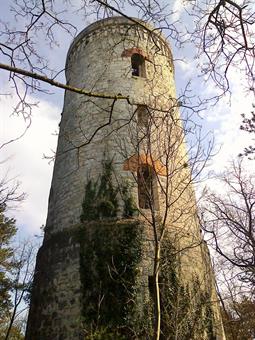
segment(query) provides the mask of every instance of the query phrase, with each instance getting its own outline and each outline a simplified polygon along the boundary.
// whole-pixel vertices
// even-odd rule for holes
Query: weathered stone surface
[[[73,231],[54,235],[49,241],[45,241],[38,253],[37,258],[30,311],[29,321],[27,329],[27,339],[50,339],[79,339],[79,332],[81,321],[81,296],[80,263],[80,246],[75,235],[74,229]]]
[[[152,220],[156,221],[157,228],[166,227],[162,248],[161,280],[162,326],[162,340],[170,338],[174,311],[173,300],[190,298],[179,313],[184,320],[188,316],[200,333],[198,340],[224,339],[207,247],[201,237],[196,214],[196,202],[188,166],[183,130],[180,120],[175,92],[173,60],[170,49],[164,37],[146,25],[140,26],[124,18],[115,17],[92,24],[79,34],[72,44],[67,57],[66,70],[67,83],[94,92],[128,95],[129,101],[87,97],[66,91],[50,196],[44,243],[38,254],[34,284],[26,337],[27,340],[94,339],[145,339],[151,338],[153,322],[152,303],[154,291],[150,287],[155,249],[155,237]],[[132,207],[141,205],[141,193],[138,199],[139,168],[144,164],[153,168],[155,179],[152,184],[153,212],[140,206],[139,212]],[[105,160],[112,163],[111,189],[114,197],[107,193],[107,200],[97,192],[108,189],[106,184],[101,189]],[[134,53],[144,57],[142,76],[133,75],[131,60]],[[143,120],[139,122],[138,109],[150,108],[149,123]],[[91,198],[84,203],[86,191],[91,180]],[[112,212],[107,218],[103,210]]]

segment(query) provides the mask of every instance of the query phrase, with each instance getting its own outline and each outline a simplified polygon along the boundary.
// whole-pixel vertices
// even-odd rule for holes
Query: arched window
[[[145,71],[145,60],[143,56],[137,53],[134,53],[131,57],[131,58],[132,76],[143,77],[145,77],[146,76]]]
[[[158,210],[156,187],[155,179],[155,175],[154,171],[151,166],[147,165],[143,164],[145,165],[141,165],[138,169],[137,175],[138,189],[138,195],[139,207],[143,209],[153,209]]]

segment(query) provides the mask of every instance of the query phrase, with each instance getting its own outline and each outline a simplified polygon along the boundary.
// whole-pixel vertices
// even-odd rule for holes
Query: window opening
[[[148,127],[149,119],[149,115],[148,108],[144,105],[139,105],[137,108],[137,120],[138,126],[143,127]]]
[[[150,275],[149,277],[148,275],[148,283],[149,291],[151,298],[153,298],[154,299],[156,294],[155,287],[155,280],[154,276]],[[163,287],[163,279],[160,275],[158,278],[158,281],[161,291]]]
[[[136,53],[131,56],[131,58],[132,76],[143,77],[145,77],[145,60],[143,56],[137,53]]]
[[[153,276],[149,275],[151,276],[148,276],[148,283],[150,296],[153,298],[155,297],[155,288],[154,283]]]
[[[143,209],[150,209],[154,199],[153,190],[153,171],[151,167],[147,165],[142,165],[138,170],[138,189],[139,207]]]

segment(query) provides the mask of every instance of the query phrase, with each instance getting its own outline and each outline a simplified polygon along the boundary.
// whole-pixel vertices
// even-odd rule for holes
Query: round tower
[[[204,328],[194,327],[197,336],[203,333],[203,339],[215,338],[223,340],[223,335],[215,325],[220,319],[217,308],[211,306],[214,287],[207,250],[201,238],[196,217],[196,205],[184,139],[185,135],[180,119],[175,92],[173,59],[170,48],[161,33],[142,21],[120,17],[113,17],[93,23],[82,31],[74,40],[68,52],[66,64],[66,83],[73,87],[86,90],[87,95],[66,91],[62,116],[50,195],[44,242],[38,253],[26,339],[60,340],[93,339],[151,339],[161,314],[161,339],[167,339],[173,328],[171,317],[174,312],[173,295],[183,294],[187,297],[200,289],[199,303],[189,302],[195,312],[190,323],[195,322],[198,314],[203,318],[211,312],[212,316]],[[200,302],[206,299],[207,305],[201,307]],[[161,307],[159,311],[156,307],[157,301]]]
[[[148,115],[146,107],[168,110],[169,98],[175,98],[173,64],[170,50],[165,40],[157,31],[153,31],[144,23],[140,25],[121,17],[115,17],[94,23],[81,32],[73,42],[68,52],[66,66],[66,74],[67,84],[93,92],[101,94],[102,98],[84,96],[70,92],[66,92],[61,122],[56,159],[49,201],[49,209],[46,230],[47,235],[69,227],[80,220],[82,201],[84,197],[84,187],[89,177],[96,179],[102,171],[102,160],[106,158],[113,160],[117,173],[123,172],[124,154],[119,142],[130,139],[129,122],[134,123],[138,111],[144,111],[144,116]],[[132,140],[129,146],[127,142],[125,146],[129,148],[126,153],[134,154],[135,147]],[[105,99],[104,96],[110,95],[114,97],[120,94],[129,99]]]

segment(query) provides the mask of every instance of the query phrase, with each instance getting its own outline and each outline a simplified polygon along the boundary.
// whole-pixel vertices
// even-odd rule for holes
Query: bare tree
[[[249,116],[248,116],[244,114],[241,115],[243,119],[242,124],[240,127],[240,129],[251,134],[255,134],[255,115],[254,111],[252,111]],[[251,159],[255,152],[255,146],[253,145],[248,145],[244,150],[244,155]],[[252,141],[254,141],[254,138],[252,138]],[[242,154],[238,155],[241,156],[242,156]]]
[[[1,339],[5,337],[10,314],[12,310],[13,306],[12,295],[14,289],[18,289],[16,279],[14,277],[17,271],[21,270],[21,268],[24,264],[17,260],[16,256],[17,254],[17,249],[15,249],[13,239],[17,231],[15,224],[15,219],[6,217],[6,203],[0,204],[0,268],[1,272],[0,273],[0,298],[1,330],[0,328],[1,335]],[[15,326],[15,331],[20,331]],[[9,334],[11,330],[10,327]]]
[[[217,279],[217,290],[221,305],[221,312],[226,338],[230,340],[239,339],[251,339],[254,331],[254,297],[249,285],[239,279],[240,270],[232,265],[227,259],[218,254],[218,256],[214,254],[214,268]]]
[[[145,246],[146,260],[151,269],[149,287],[153,305],[153,339],[157,340],[165,334],[184,339],[188,339],[191,334],[198,334],[209,331],[209,325],[213,317],[205,312],[210,309],[212,304],[217,304],[217,297],[211,292],[215,289],[211,283],[210,262],[204,253],[204,242],[201,236],[197,218],[196,203],[193,185],[201,180],[201,174],[212,153],[213,144],[209,144],[208,148],[204,149],[200,127],[192,120],[192,116],[188,110],[186,119],[180,119],[178,108],[178,102],[171,99],[171,105],[166,102],[166,110],[159,110],[143,105],[137,105],[134,112],[130,109],[130,119],[126,126],[121,125],[110,132],[114,137],[118,147],[116,151],[125,159],[123,169],[131,175],[119,175],[118,171],[114,172],[114,158],[111,162],[117,188],[112,185],[112,178],[108,188],[107,195],[104,196],[98,183],[105,182],[105,175],[94,183],[89,181],[86,188],[82,218],[82,222],[98,218],[98,211],[105,211],[106,216],[113,218],[117,215],[116,201],[117,194],[124,196],[123,184],[128,180],[129,185],[124,187],[132,191],[133,197],[138,197],[137,201],[132,203],[123,197],[125,217],[130,217],[130,210],[139,215],[139,219],[144,223],[147,242]],[[121,270],[111,263],[109,268],[112,278],[118,273],[119,277]],[[120,130],[125,128],[126,138],[119,138]],[[194,268],[203,268],[200,270],[189,271],[194,260]],[[185,147],[185,140],[189,140],[188,151]],[[138,192],[133,192],[134,182]],[[187,324],[192,325],[192,330],[188,328]],[[125,208],[128,202],[129,209]],[[188,280],[184,281],[187,274]]]
[[[7,216],[9,210],[14,208],[24,200],[25,194],[19,190],[20,182],[15,178],[8,178],[8,172],[0,181],[0,288],[0,309],[1,319],[0,335],[1,339],[8,339],[14,337],[18,339],[22,338],[21,318],[24,319],[24,313],[28,305],[25,301],[28,291],[29,285],[32,279],[36,247],[28,242],[17,244],[15,238],[17,231],[16,223],[15,219]],[[3,161],[0,165],[4,163]],[[24,324],[23,329],[24,332]]]
[[[2,18],[0,26],[0,50],[1,60],[0,69],[9,71],[9,79],[15,90],[19,99],[15,112],[23,115],[25,119],[29,120],[31,116],[31,110],[34,104],[26,100],[28,94],[36,92],[48,92],[48,88],[44,87],[43,83],[80,93],[86,96],[105,97],[120,99],[116,93],[94,93],[89,89],[78,88],[64,83],[62,73],[65,65],[58,67],[51,65],[39,41],[45,41],[49,48],[56,49],[59,42],[57,37],[59,32],[68,37],[73,37],[77,32],[76,22],[77,15],[88,20],[100,19],[116,15],[121,15],[148,30],[146,25],[128,15],[129,11],[135,12],[137,16],[145,22],[152,22],[155,26],[155,30],[164,31],[179,47],[187,43],[193,42],[198,51],[197,55],[204,53],[207,59],[205,63],[199,64],[203,73],[212,79],[223,92],[229,91],[229,72],[232,67],[240,69],[246,77],[249,88],[253,91],[254,12],[252,4],[249,0],[239,4],[231,0],[221,1],[206,0],[198,3],[194,1],[183,2],[183,12],[187,12],[187,31],[183,29],[182,23],[175,19],[175,13],[171,5],[165,5],[155,0],[149,0],[142,3],[136,0],[107,1],[97,0],[93,1],[83,0],[75,7],[69,1],[55,2],[51,0],[45,0],[35,1],[32,6],[28,1],[14,0],[10,6],[10,13],[16,21],[15,26],[10,25]],[[195,19],[195,27],[188,28],[192,25],[190,18]]]
[[[218,177],[218,182],[223,192],[207,194],[206,203],[203,208],[201,221],[202,227],[211,237],[212,246],[234,269],[235,277],[249,287],[251,295],[254,295],[255,271],[255,222],[254,218],[255,208],[255,189],[254,176],[245,172],[243,161],[241,160],[232,163],[231,167]]]
[[[0,292],[0,308],[3,319],[10,309],[11,305],[11,299],[10,295],[12,288],[12,282],[11,277],[12,271],[16,270],[17,262],[13,260],[14,253],[13,238],[16,234],[17,230],[15,223],[15,219],[7,216],[6,213],[9,207],[12,207],[21,202],[24,198],[24,193],[19,194],[17,191],[20,183],[12,179],[8,179],[6,175],[0,182],[0,283],[1,287]]]
[[[13,256],[13,260],[16,264],[15,268],[12,273],[12,304],[13,306],[9,314],[8,322],[6,321],[7,326],[4,340],[8,340],[10,338],[13,327],[18,320],[23,316],[28,308],[29,296],[31,288],[33,278],[35,259],[35,255],[37,251],[38,247],[31,243],[27,241],[19,244]]]
[[[255,326],[254,322],[255,312],[255,306],[254,301],[246,296],[242,296],[240,299],[236,300],[236,299],[231,301],[228,306],[223,313],[223,319],[225,331],[228,339],[231,340],[248,340],[254,338],[255,332]]]
[[[230,0],[221,0],[217,1],[205,0],[198,3],[194,1],[188,9],[189,13],[195,19],[195,29],[190,31],[191,37],[198,48],[200,53],[202,52],[206,57],[205,63],[202,62],[202,72],[204,73],[216,83],[217,87],[224,92],[231,90],[230,83],[230,73],[232,69],[238,69],[243,73],[246,79],[248,89],[254,92],[254,46],[255,42],[254,37],[254,24],[255,16],[254,7],[251,1],[241,1],[240,3]]]
[[[133,173],[138,189],[138,209],[148,225],[149,234],[152,240],[153,248],[153,269],[152,282],[155,293],[153,297],[155,317],[154,338],[158,340],[163,333],[162,320],[166,311],[162,309],[162,299],[160,277],[164,272],[164,262],[171,252],[173,257],[181,256],[186,252],[189,259],[200,251],[200,247],[203,242],[200,235],[196,218],[196,203],[192,185],[201,179],[200,175],[212,153],[212,143],[206,151],[202,144],[202,138],[198,126],[193,122],[191,117],[188,113],[186,119],[179,119],[178,106],[175,102],[170,110],[162,114],[156,110],[146,108],[144,113],[137,112],[137,129],[134,136],[132,124],[129,129],[131,144],[133,140],[134,153],[136,157],[137,167]],[[190,143],[187,151],[184,146],[187,139]],[[200,280],[200,289],[202,289],[204,277]],[[132,167],[132,159],[129,159],[127,165]],[[185,259],[182,259],[182,266],[185,267]],[[166,286],[171,283],[165,281]],[[193,278],[197,275],[194,271]],[[172,243],[172,250],[169,244]],[[189,139],[192,134],[192,140]]]
[[[8,172],[6,172],[6,173],[0,180],[0,206],[5,207],[3,206],[9,205],[7,206],[12,207],[19,203],[23,201],[25,197],[25,193],[23,192],[19,192],[20,182],[15,178],[9,178],[8,176]],[[5,161],[1,162],[0,161],[0,166],[1,166],[6,162]]]
[[[154,338],[159,340],[161,329],[160,274],[162,265],[161,260],[162,246],[170,223],[174,241],[181,244],[177,252],[185,253],[187,249],[198,249],[202,241],[197,231],[189,230],[190,219],[195,220],[196,210],[193,188],[191,183],[196,180],[204,167],[211,151],[211,144],[205,154],[202,145],[201,136],[191,139],[189,154],[185,151],[183,145],[188,134],[195,136],[194,131],[188,124],[189,120],[181,121],[175,111],[179,104],[175,99],[175,103],[167,104],[163,116],[159,117],[159,111],[152,107],[148,108],[146,116],[147,122],[136,134],[134,144],[136,168],[132,175],[138,185],[140,198],[140,213],[150,228],[150,234],[154,246],[153,267],[153,285],[156,292],[154,296],[155,319]],[[124,100],[129,104],[136,105],[140,103],[130,103],[129,97],[121,94],[93,92],[90,88],[86,89],[76,87],[57,80],[62,71],[52,69],[45,58],[36,47],[37,39],[42,36],[52,47],[57,41],[55,37],[57,28],[68,34],[72,35],[76,33],[75,25],[60,11],[60,5],[50,0],[43,0],[36,2],[32,7],[29,2],[16,0],[13,5],[13,12],[17,19],[23,18],[25,23],[21,29],[10,29],[3,21],[1,33],[4,41],[0,44],[4,62],[0,64],[0,68],[10,72],[10,79],[20,100],[14,112],[24,115],[24,119],[30,119],[32,106],[27,100],[27,94],[31,91],[38,91],[47,92],[47,88],[42,87],[42,82],[82,95],[90,102],[97,98],[109,99],[110,103],[108,113],[108,119],[87,137],[83,131],[83,143],[73,144],[66,152],[77,150],[78,154],[80,149],[90,143],[98,132],[112,124],[112,115],[117,101]],[[176,23],[171,21],[172,10],[156,1],[149,1],[145,4],[135,0],[106,2],[98,0],[92,2],[84,0],[78,10],[87,18],[91,16],[101,18],[116,14],[126,16],[135,24],[147,30],[152,31],[143,23],[124,14],[127,8],[135,9],[141,19],[153,22],[156,26],[155,30],[165,30],[178,44],[182,42]],[[115,132],[122,127],[130,128],[130,136],[133,137],[132,122],[136,116],[132,113],[131,118],[116,129]],[[205,33],[202,37],[206,37],[208,25],[202,29],[197,28],[194,34],[194,41],[201,38],[201,33]],[[208,22],[212,21],[219,14],[223,5],[221,1],[218,8],[212,10]],[[214,73],[212,77],[222,89],[226,90],[224,75],[219,79]],[[164,201],[159,218],[157,199],[156,195],[161,196],[160,200]],[[214,60],[205,42],[205,50],[212,66]],[[190,241],[185,242],[185,236],[187,232],[191,233]],[[201,109],[191,104],[193,112]],[[187,105],[187,97],[184,95],[183,106]],[[160,193],[155,192],[155,184],[159,189]],[[204,15],[201,8],[199,15]],[[187,228],[179,228],[187,224]],[[214,25],[217,30],[217,21]]]
[[[61,5],[57,5],[51,0],[41,0],[36,2],[32,5],[25,1],[15,0],[10,7],[11,13],[17,21],[16,27],[12,28],[2,19],[0,31],[2,39],[0,43],[0,51],[3,61],[0,65],[0,69],[6,70],[10,72],[9,80],[11,81],[16,91],[19,101],[15,109],[15,112],[23,115],[25,119],[30,119],[32,108],[34,104],[26,100],[28,93],[37,91],[42,92],[48,92],[47,88],[42,87],[40,83],[45,83],[91,97],[97,97],[119,99],[124,99],[116,93],[95,93],[90,89],[77,88],[63,83],[62,73],[65,66],[57,70],[53,69],[38,43],[38,36],[45,40],[50,47],[56,47],[59,43],[56,37],[59,30],[72,37],[77,33],[76,25],[71,21],[75,22],[78,15],[87,19],[91,17],[99,19],[114,15],[122,15],[126,17],[124,7],[134,8],[148,17],[146,21],[150,18],[161,20],[167,15],[159,12],[163,9],[157,2],[149,5],[149,12],[144,5],[131,1],[122,1],[118,3],[114,1],[111,3],[100,1],[93,2],[81,1],[79,6],[72,10],[76,11],[75,16],[71,9],[68,17],[65,13],[67,9],[67,2],[63,1]],[[143,25],[141,22],[130,17],[130,20],[139,25]],[[60,77],[62,82],[56,79]]]

